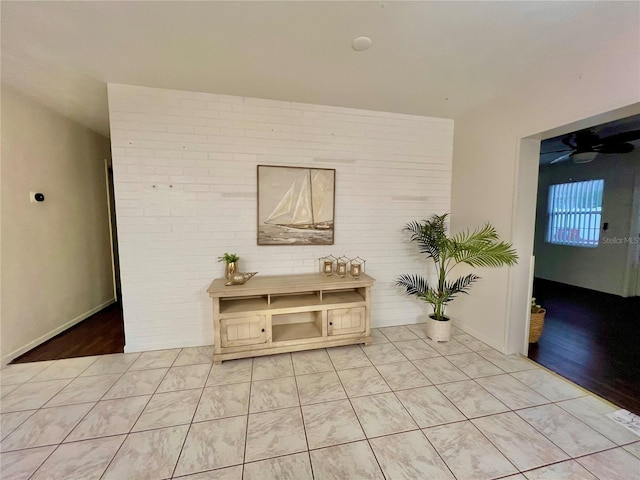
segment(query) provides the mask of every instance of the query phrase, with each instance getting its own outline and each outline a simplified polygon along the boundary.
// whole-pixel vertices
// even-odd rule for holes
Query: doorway
[[[640,207],[637,179],[640,175],[640,114],[543,140],[541,146],[534,248],[535,262],[533,286],[533,296],[547,311],[543,333],[539,341],[528,346],[528,356],[535,361],[614,403],[631,411],[640,412],[640,354],[636,346],[640,340],[640,297],[636,296],[638,285],[638,266]],[[604,185],[599,204],[596,200],[599,181]]]

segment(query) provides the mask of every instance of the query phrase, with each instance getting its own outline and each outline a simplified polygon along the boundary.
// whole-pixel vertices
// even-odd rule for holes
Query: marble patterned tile
[[[395,342],[407,340],[413,340],[418,338],[412,331],[405,326],[395,326],[391,327],[383,327],[379,328],[380,332],[387,338],[392,342]]]
[[[486,377],[476,379],[477,382],[502,402],[512,409],[519,409],[549,403],[549,401],[537,393],[508,374]]]
[[[267,380],[253,381],[251,385],[250,404],[250,413],[254,413],[283,408],[298,406],[299,400],[295,377],[283,377]]]
[[[47,402],[46,407],[92,402],[99,401],[108,390],[113,386],[120,376],[120,374],[110,374],[106,375],[100,375],[89,377],[79,377],[74,379],[56,395]]]
[[[638,436],[619,424],[607,417],[606,415],[619,409],[592,396],[586,396],[559,402],[556,404],[559,406],[609,439],[619,445],[633,442],[638,440]]]
[[[427,324],[425,323],[417,323],[419,324],[406,325],[407,328],[419,338],[422,339],[428,338],[427,329]]]
[[[481,357],[476,353],[466,353],[447,356],[446,358],[465,374],[472,378],[476,378],[504,373],[503,371],[490,362]]]
[[[257,357],[253,359],[253,366],[252,381],[264,380],[282,377],[294,376],[293,366],[290,353],[284,353],[286,354],[269,355],[267,356]]]
[[[75,480],[79,479],[88,480],[99,480],[125,439],[124,435],[75,442],[59,446],[37,471],[31,480]]]
[[[181,349],[168,349],[166,350],[158,350],[142,352],[129,369],[129,371],[146,370],[171,367],[179,354]]]
[[[193,365],[188,365],[171,367],[162,381],[157,390],[159,393],[172,391],[194,389],[199,388],[203,388],[209,375],[211,364],[197,364]]]
[[[12,412],[0,414],[0,439],[3,439],[30,417],[37,410],[28,410],[24,411]]]
[[[250,462],[283,455],[292,454],[308,450],[300,407],[290,408],[258,413],[249,415],[247,431],[245,462]]]
[[[420,428],[424,428],[442,424],[465,420],[465,416],[434,386],[430,386],[396,392],[397,397],[413,418]]]
[[[441,480],[446,479],[454,480],[454,477],[421,431],[412,431],[383,437],[371,439],[370,443],[386,478],[393,479],[437,479]]]
[[[23,449],[55,444],[60,443],[87,413],[92,407],[93,403],[55,407],[38,410],[29,418],[4,439],[0,443],[0,451],[5,451]]]
[[[20,384],[27,382],[54,363],[56,361],[44,361],[38,362],[16,364],[8,365],[0,370],[0,385],[5,386],[7,385]]]
[[[344,399],[347,398],[345,391],[342,386],[340,379],[335,371],[307,375],[303,375],[296,377],[297,384],[301,405]]]
[[[433,357],[435,358],[422,359],[413,361],[414,365],[434,384],[438,384],[464,380],[468,380],[467,376],[444,357]]]
[[[471,418],[495,414],[509,411],[509,408],[473,380],[462,381],[438,385],[438,388],[466,417]]]
[[[104,474],[101,480],[108,480],[163,479],[170,478],[172,474],[189,428],[185,425],[129,434]]]
[[[205,387],[193,421],[197,422],[222,418],[241,415],[247,415],[249,407],[250,383],[233,384]]]
[[[476,352],[506,372],[510,373],[527,370],[535,369],[539,368],[536,363],[516,354],[512,355],[505,355],[493,349],[489,350],[484,350]]]
[[[0,475],[3,480],[28,480],[36,470],[54,450],[57,446],[46,446],[33,449],[13,451],[0,454]]]
[[[245,464],[243,480],[279,480],[283,479],[308,480],[313,480],[309,456],[307,452],[296,454]]]
[[[364,353],[361,347],[357,345],[349,346],[328,348],[327,351],[336,370],[341,370],[364,367],[370,367],[372,365],[368,358]]]
[[[581,456],[614,447],[613,443],[556,405],[550,404],[517,411],[518,415],[542,433],[555,444],[572,457]]]
[[[312,350],[292,353],[292,358],[295,374],[296,375],[301,375],[325,372],[334,370],[333,365],[325,349],[319,349],[317,350]]]
[[[441,356],[438,352],[428,345],[422,339],[418,339],[412,340],[398,342],[393,343],[402,353],[408,360],[416,360]]]
[[[614,480],[638,478],[638,472],[640,472],[640,459],[621,448],[617,448],[610,450],[597,453],[577,459],[580,464],[601,480]]]
[[[447,342],[438,342],[434,341],[429,338],[424,339],[426,344],[430,346],[436,351],[442,355],[450,355],[466,353],[471,353],[472,351],[467,347],[463,344],[452,338]]]
[[[640,441],[624,446],[623,448],[635,456],[639,458],[640,458]]]
[[[343,445],[339,445],[311,451],[310,456],[315,480],[339,480],[341,479],[384,480],[384,477],[379,467],[376,459],[367,441],[361,441]]]
[[[115,435],[128,433],[149,401],[150,396],[139,396],[129,398],[109,400],[98,402],[90,412],[79,423],[65,440],[67,442],[89,439],[110,435]]]
[[[192,390],[182,390],[174,392],[154,394],[133,427],[132,431],[140,431],[150,429],[181,425],[191,423],[202,392],[201,388]]]
[[[394,391],[431,385],[431,382],[409,361],[401,362],[377,366],[377,369],[387,383]]]
[[[546,398],[554,402],[570,399],[588,395],[587,393],[571,383],[542,369],[541,368],[511,373],[512,376]]]
[[[168,370],[166,367],[159,369],[155,369],[135,371],[129,371],[123,374],[108,392],[104,395],[103,399],[111,399],[142,395],[146,395],[153,394],[160,384]]]
[[[21,386],[21,384],[14,384],[10,385],[4,385],[0,386],[0,399],[4,397],[11,392]]]
[[[198,473],[195,474],[177,477],[174,476],[173,479],[180,480],[242,480],[243,472],[243,466],[240,465]]]
[[[351,399],[352,406],[368,438],[402,432],[416,429],[417,425],[393,393],[385,393],[381,394]]]
[[[500,477],[519,472],[480,431],[469,420],[430,428],[423,430],[426,436],[457,478],[484,478],[488,479]]]
[[[9,412],[25,410],[30,410],[40,408],[62,389],[71,382],[72,379],[63,379],[61,380],[56,380],[28,383],[24,384],[12,391],[0,400],[0,412],[4,413]]]
[[[175,476],[191,474],[236,465],[242,464],[244,455],[247,416],[239,416],[192,424],[175,471]]]
[[[123,373],[128,370],[133,363],[137,360],[141,353],[119,353],[117,354],[103,355],[99,356],[95,362],[80,374],[81,377],[88,376],[119,373]]]
[[[371,328],[370,330],[371,340],[371,344],[373,345],[377,344],[386,343],[390,341],[379,329],[375,328]]]
[[[69,378],[75,378],[88,368],[92,364],[96,361],[98,357],[93,356],[91,357],[80,357],[57,360],[44,370],[32,378],[30,381],[33,382],[64,379]]]
[[[393,343],[381,343],[383,344],[371,345],[363,348],[363,350],[373,365],[382,365],[397,362],[406,361],[407,359],[395,346]]]
[[[335,401],[311,405],[303,405],[302,411],[306,434],[310,449],[314,449],[324,447],[365,439],[364,433],[356,416],[351,404],[348,400]]]
[[[458,334],[453,336],[453,338],[464,345],[468,348],[474,351],[487,350],[491,350],[492,348],[470,335],[464,333],[462,334]]]
[[[209,346],[191,347],[183,348],[173,364],[174,367],[181,366],[201,364],[213,364],[213,355],[214,349],[213,345],[208,345]]]
[[[568,456],[557,447],[549,440],[513,412],[508,412],[471,420],[476,427],[499,449],[503,455],[521,471],[535,468],[568,459]]]
[[[562,462],[532,470],[525,473],[527,480],[599,480],[573,459],[568,461]]]
[[[338,375],[348,396],[353,397],[368,395],[390,391],[389,387],[374,367],[359,368],[337,371]]]
[[[249,358],[247,359],[243,359],[226,361],[218,365],[214,364],[211,369],[209,376],[205,385],[208,386],[226,385],[240,383],[250,382],[252,378],[253,358]]]

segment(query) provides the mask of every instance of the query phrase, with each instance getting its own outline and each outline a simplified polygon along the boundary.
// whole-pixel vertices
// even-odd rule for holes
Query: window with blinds
[[[599,243],[604,179],[550,185],[549,190],[546,241],[553,244],[584,247],[597,247]]]

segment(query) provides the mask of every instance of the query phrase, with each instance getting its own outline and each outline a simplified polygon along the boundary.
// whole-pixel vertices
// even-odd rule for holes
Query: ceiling
[[[451,118],[456,118],[526,84],[559,75],[579,75],[593,53],[608,48],[620,33],[639,30],[640,2],[542,2],[538,1],[486,2],[259,2],[119,1],[51,2],[1,1],[2,82],[102,134],[109,135],[106,83],[117,83],[294,101]],[[350,45],[354,36],[371,36],[374,46],[365,52],[355,52]]]
[[[610,136],[621,133],[635,131],[640,131],[640,115],[634,115],[617,120],[594,126],[588,129],[602,139],[605,139]],[[543,140],[541,142],[540,164],[543,165],[549,164],[562,155],[571,151],[569,147],[562,142],[563,138],[576,132],[572,132],[567,134]],[[632,144],[636,150],[640,149],[640,139],[628,142]],[[598,158],[602,156],[606,156],[606,154],[600,154]],[[609,154],[618,156],[621,154]],[[559,162],[556,164],[561,164],[566,162]]]

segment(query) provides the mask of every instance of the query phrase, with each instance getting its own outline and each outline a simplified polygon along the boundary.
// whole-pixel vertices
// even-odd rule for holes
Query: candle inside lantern
[[[333,262],[331,261],[324,261],[323,268],[323,272],[325,275],[330,276],[333,274]]]
[[[359,264],[351,264],[351,266],[350,273],[353,278],[358,278],[361,274],[361,265]]]
[[[337,273],[340,277],[344,277],[346,275],[347,271],[347,266],[345,262],[338,262],[337,265]]]

